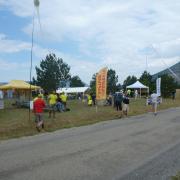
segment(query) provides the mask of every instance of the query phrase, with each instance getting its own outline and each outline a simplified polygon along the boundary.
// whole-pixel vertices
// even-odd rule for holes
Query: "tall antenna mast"
[[[148,71],[148,64],[147,59],[148,61],[147,56],[146,54],[146,56],[146,71]]]
[[[34,23],[35,19],[35,10],[34,10],[32,22],[32,27],[31,42],[31,49],[30,54],[31,54],[30,58],[31,56],[30,61],[30,68],[29,79],[30,83],[29,96],[29,104],[31,100],[31,95],[32,91],[31,88],[32,90],[31,86],[32,80],[32,69],[33,59],[33,55],[34,39],[34,31],[35,21]],[[37,12],[40,4],[39,0],[34,0],[34,6],[37,10]],[[31,109],[30,109],[31,107],[29,106],[29,122],[31,118]]]

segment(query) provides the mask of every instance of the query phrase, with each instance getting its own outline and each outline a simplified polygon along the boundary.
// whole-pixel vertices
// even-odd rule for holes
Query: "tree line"
[[[75,75],[76,76],[71,76],[70,71],[70,66],[66,63],[64,62],[62,58],[58,58],[55,54],[49,54],[45,57],[46,58],[41,60],[40,65],[35,67],[36,73],[36,77],[37,78],[33,77],[32,84],[38,85],[42,87],[45,91],[52,91],[57,89],[60,87],[66,87],[67,85],[71,87],[84,87],[85,83],[81,80],[79,76]],[[124,80],[123,84],[118,83],[118,75],[117,75],[115,70],[111,69],[109,69],[107,75],[107,92],[108,94],[112,93],[112,94],[121,89],[126,89],[126,86],[130,85],[134,83],[138,80],[143,84],[149,87],[150,92],[156,89],[156,79],[153,79],[153,77],[149,72],[145,71],[142,74],[139,79],[135,76],[129,76]],[[166,74],[165,74],[161,76],[161,91],[163,96],[166,97],[170,96],[171,94],[178,86],[177,82],[175,82],[174,78]],[[91,93],[95,94],[96,88],[96,74],[93,74],[90,84]]]

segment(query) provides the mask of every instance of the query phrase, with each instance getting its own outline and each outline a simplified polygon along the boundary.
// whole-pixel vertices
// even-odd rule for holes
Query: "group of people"
[[[117,111],[121,111],[121,113],[120,117],[124,116],[123,115],[127,116],[128,115],[129,107],[129,96],[127,92],[125,93],[124,94],[122,90],[120,92],[116,92],[114,95],[110,94],[108,95],[106,99],[106,104],[104,105],[112,106],[114,101],[114,107],[115,107]],[[87,100],[88,107],[89,106],[96,105],[96,96],[92,94],[86,94]]]
[[[116,92],[114,96],[114,106],[115,106],[117,111],[120,111],[120,117],[126,116],[128,115],[130,99],[128,98],[131,97],[130,91],[127,90],[124,94],[122,90],[120,92]],[[150,103],[152,106],[152,110],[155,116],[157,115],[157,107],[160,102],[160,99],[158,95],[154,90],[150,96]]]
[[[134,91],[130,89],[129,89],[126,91],[126,95],[129,97],[133,98],[133,96],[136,100],[138,98],[139,94],[137,89]]]
[[[67,100],[67,96],[64,92],[60,94],[56,94],[54,90],[52,93],[48,95],[46,100],[47,100],[48,103],[47,104],[44,98],[43,94],[38,94],[38,96],[34,99],[33,104],[33,109],[35,116],[36,127],[39,132],[42,127],[44,130],[44,123],[42,115],[45,108],[46,106],[49,111],[49,118],[51,118],[53,114],[53,118],[55,118],[55,112],[57,111],[61,112],[66,111],[67,107],[66,108]]]
[[[57,93],[53,92],[46,97],[48,98],[44,98],[43,94],[39,94],[34,100],[33,104],[33,108],[35,115],[35,117],[36,127],[39,132],[41,128],[44,128],[44,123],[42,115],[45,108],[46,106],[49,111],[49,117],[50,119],[53,115],[53,118],[55,118],[55,112],[57,111],[62,112],[67,110],[67,106],[66,108],[67,102],[67,96],[64,92],[60,94],[55,94]],[[109,106],[114,104],[114,106],[118,112],[120,111],[119,117],[127,116],[128,114],[130,101],[131,93],[128,89],[124,94],[123,91],[122,89],[121,91],[117,92],[113,95],[109,95],[106,100]],[[154,115],[157,115],[157,106],[159,102],[159,98],[155,91],[151,94],[150,99],[150,105],[151,103],[153,109]],[[96,96],[92,94],[86,94],[87,100],[87,102],[89,106],[96,105]],[[47,103],[46,101],[47,99]]]
[[[116,92],[114,96],[114,106],[115,106],[117,111],[120,111],[120,117],[121,119],[124,115],[126,116],[128,115],[129,107],[129,102],[130,104],[129,98],[127,92],[123,93],[122,89],[120,92]]]

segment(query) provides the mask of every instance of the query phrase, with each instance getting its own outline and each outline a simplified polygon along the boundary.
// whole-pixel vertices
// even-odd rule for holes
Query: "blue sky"
[[[44,0],[40,2],[39,12],[42,29],[41,31],[37,17],[37,11],[35,14],[35,29],[33,59],[33,74],[35,77],[35,66],[38,66],[40,62],[48,53],[53,52],[71,66],[71,75],[79,75],[81,79],[87,83],[91,80],[92,75],[105,66],[109,68],[115,69],[119,77],[119,82],[122,82],[129,75],[134,75],[139,77],[144,70],[148,70],[152,74],[167,68],[162,62],[162,58],[169,67],[179,61],[180,51],[180,15],[179,11],[180,7],[180,0],[154,0],[150,1],[140,0],[100,0]],[[29,80],[30,51],[31,43],[32,18],[34,9],[33,0],[0,0],[0,82],[15,79]],[[146,57],[148,62],[146,67]],[[158,51],[158,55],[154,50]]]

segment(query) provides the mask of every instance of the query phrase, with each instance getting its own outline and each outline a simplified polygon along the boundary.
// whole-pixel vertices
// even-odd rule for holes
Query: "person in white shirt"
[[[154,90],[153,93],[151,94],[151,98],[152,108],[155,116],[156,114],[157,116],[157,108],[158,100],[158,96],[155,92]]]
[[[135,99],[137,99],[138,95],[138,90],[136,88],[135,93]]]

